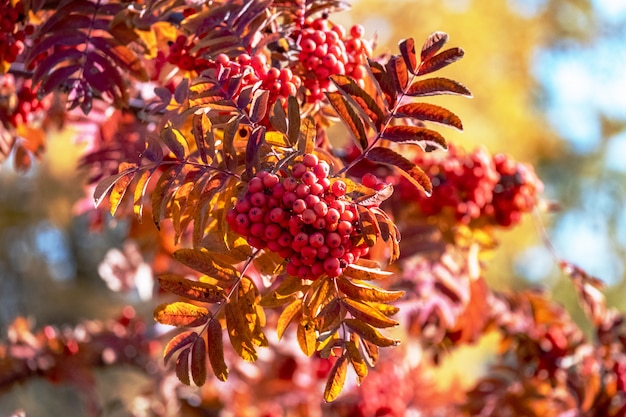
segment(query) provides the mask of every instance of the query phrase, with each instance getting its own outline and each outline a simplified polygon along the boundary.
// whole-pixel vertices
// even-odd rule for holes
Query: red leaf
[[[408,69],[412,74],[416,74],[418,66],[416,53],[415,48],[415,42],[413,38],[409,38],[404,40],[399,43],[399,47],[400,51]]]
[[[190,368],[192,379],[197,386],[202,386],[206,382],[207,372],[207,354],[206,343],[203,337],[198,337],[194,343],[191,350],[191,359]]]
[[[415,164],[389,148],[376,147],[369,151],[366,156],[368,160],[379,163],[394,166],[399,168],[402,175],[414,185],[422,190],[429,195],[432,193],[432,185],[429,178],[424,172],[424,171]]]
[[[450,111],[442,107],[427,103],[409,103],[398,108],[395,115],[397,117],[408,117],[424,121],[428,121],[443,124],[455,128],[459,130],[463,130],[462,120],[456,115]]]
[[[448,94],[460,95],[468,97],[472,97],[471,92],[463,85],[453,80],[445,78],[430,78],[428,79],[420,80],[412,84],[409,88],[406,94],[410,96],[418,97]]]
[[[448,40],[448,35],[444,32],[437,31],[433,33],[429,36],[425,42],[422,47],[421,56],[421,61],[425,61],[429,59],[437,53],[443,46]]]
[[[169,360],[174,354],[177,351],[191,344],[198,338],[198,334],[194,331],[185,331],[173,337],[167,344],[164,349],[163,356],[164,354],[164,363],[167,364]]]
[[[362,150],[368,147],[368,141],[363,122],[361,118],[356,113],[352,107],[340,92],[327,92],[326,94],[330,103],[348,128],[356,140],[356,142]]]
[[[387,65],[394,80],[397,84],[398,90],[404,91],[408,85],[409,81],[408,70],[406,63],[406,61],[398,56],[393,56],[389,61]]]
[[[455,62],[460,59],[464,56],[464,50],[460,48],[452,48],[444,51],[421,63],[419,67],[417,75],[424,75],[438,70]]]
[[[385,139],[401,144],[418,144],[422,149],[426,150],[430,148],[447,149],[447,143],[444,137],[434,130],[416,126],[411,126],[402,125],[398,126],[389,126],[384,132],[382,136]]]

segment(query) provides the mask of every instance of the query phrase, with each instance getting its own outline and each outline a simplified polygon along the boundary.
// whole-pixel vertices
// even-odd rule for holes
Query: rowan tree
[[[543,185],[531,166],[481,148],[467,150],[445,139],[445,129],[463,130],[463,122],[453,111],[432,102],[438,96],[472,97],[466,85],[445,75],[446,68],[465,56],[460,46],[448,47],[449,36],[441,31],[400,40],[396,50],[379,54],[360,24],[345,28],[332,17],[349,5],[339,0],[241,0],[202,2],[171,0],[148,2],[84,0],[52,1],[11,1],[2,6],[2,87],[0,152],[20,171],[28,170],[44,150],[47,132],[65,123],[99,120],[100,140],[92,142],[79,163],[94,207],[91,228],[102,227],[108,217],[134,218],[127,239],[149,244],[159,288],[154,320],[177,330],[158,337],[127,307],[116,322],[87,326],[88,338],[73,330],[61,332],[51,326],[32,330],[24,320],[16,320],[0,353],[4,385],[37,374],[80,385],[85,375],[71,370],[127,361],[149,372],[156,353],[162,356],[165,366],[153,378],[161,383],[172,371],[183,385],[220,387],[219,382],[234,378],[247,384],[249,396],[266,404],[257,415],[278,415],[272,408],[290,391],[303,392],[322,385],[315,395],[332,404],[323,410],[334,415],[405,415],[411,408],[451,415],[585,415],[626,416],[623,314],[606,307],[599,280],[567,261],[554,260],[571,279],[594,327],[594,338],[589,338],[545,292],[497,292],[484,283],[481,254],[498,244],[493,233],[513,229],[523,216],[549,207],[541,196]],[[423,368],[393,368],[408,353],[397,346],[404,340],[418,341],[426,356],[423,366],[435,366],[448,351],[476,342],[487,333],[497,332],[502,346],[490,373],[464,394],[442,393],[426,399]],[[354,376],[361,388],[340,397],[347,379]],[[257,362],[261,371],[253,376],[243,371],[243,362]],[[135,274],[139,266],[128,246],[128,269]],[[243,414],[243,406],[231,402],[222,408]],[[297,344],[302,360],[285,348]],[[168,415],[163,408],[150,410],[153,415]],[[119,280],[118,291],[132,284]],[[309,385],[296,381],[305,374]]]

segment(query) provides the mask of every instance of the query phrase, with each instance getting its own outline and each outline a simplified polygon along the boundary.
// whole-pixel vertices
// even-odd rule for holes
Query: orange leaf
[[[357,375],[359,385],[366,377],[368,373],[368,368],[356,344],[353,340],[345,342],[346,351],[351,363],[354,370]]]
[[[388,317],[370,305],[348,298],[343,298],[342,302],[346,309],[351,313],[354,318],[359,319],[374,327],[380,328],[397,326],[398,322]]]
[[[235,267],[220,260],[218,256],[215,256],[205,251],[198,249],[180,249],[175,252],[174,256],[178,261],[191,268],[204,274],[221,281],[232,281],[238,279],[240,275],[239,271]]]
[[[299,298],[295,300],[284,309],[281,313],[277,321],[276,328],[277,336],[280,341],[286,329],[296,316],[300,314],[302,310],[302,299]]]
[[[308,319],[303,319],[300,323],[297,330],[297,339],[302,352],[309,356],[313,355],[316,349],[316,329],[314,324]]]
[[[429,196],[432,192],[432,184],[429,177],[425,174],[423,170],[413,163],[401,155],[390,149],[386,148],[377,147],[370,150],[367,154],[367,159],[371,161],[398,167],[400,169],[400,173],[415,186],[422,189]]]
[[[462,84],[450,79],[437,77],[416,81],[410,86],[406,94],[410,96],[417,97],[429,96],[445,94],[449,94],[460,95],[468,97],[472,97],[471,92]]]
[[[429,36],[425,42],[422,47],[421,54],[421,61],[425,61],[435,55],[443,46],[448,41],[449,37],[447,33],[439,31],[433,33]]]
[[[355,319],[345,319],[344,322],[347,326],[363,339],[370,342],[375,345],[382,347],[397,346],[400,342],[400,340],[394,339],[389,338],[381,334],[377,329],[366,323],[361,320]]]
[[[447,150],[447,143],[444,137],[436,131],[422,127],[403,125],[389,126],[382,134],[383,138],[399,144],[414,144],[418,145],[424,150],[435,148]],[[404,115],[397,114],[397,116],[403,117]]]
[[[327,402],[332,402],[338,397],[342,390],[344,385],[347,372],[347,357],[343,355],[338,358],[330,372],[327,383],[325,387],[324,394],[324,400]]]
[[[399,43],[399,47],[400,51],[408,69],[412,74],[416,74],[416,71],[418,67],[416,51],[415,50],[415,41],[411,38],[403,40]]]
[[[207,322],[210,317],[210,313],[206,308],[195,306],[195,305],[183,302],[176,302],[169,304],[163,304],[156,307],[154,313],[154,317],[156,321],[162,324],[171,325],[181,327],[193,327],[201,325]]]
[[[463,130],[462,120],[456,115],[443,107],[427,103],[411,103],[399,107],[396,112],[395,117],[408,117],[424,121],[428,121],[443,124],[447,126],[453,127],[459,130]]]
[[[194,300],[209,303],[217,303],[222,302],[225,298],[225,293],[223,289],[215,285],[203,282],[190,280],[178,275],[162,275],[158,277],[159,284],[161,288],[174,294]]]
[[[164,358],[164,363],[166,364],[176,351],[182,348],[191,344],[198,338],[198,334],[194,331],[186,331],[177,335],[170,340],[165,347],[163,352]]]

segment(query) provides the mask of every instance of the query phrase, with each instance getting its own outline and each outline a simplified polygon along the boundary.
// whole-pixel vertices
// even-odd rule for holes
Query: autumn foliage
[[[0,383],[8,384],[36,373],[75,384],[66,368],[77,364],[86,367],[129,361],[143,370],[157,351],[165,363],[155,381],[173,372],[182,384],[209,387],[234,377],[250,386],[285,382],[287,386],[265,394],[264,401],[280,403],[283,394],[295,386],[294,374],[307,372],[318,398],[334,404],[323,409],[332,415],[401,416],[413,409],[445,415],[626,416],[626,360],[622,314],[606,307],[599,281],[568,262],[556,260],[570,278],[593,325],[593,337],[587,338],[576,323],[544,292],[500,293],[489,288],[483,279],[481,253],[498,245],[494,233],[515,227],[524,215],[541,209],[543,186],[531,166],[480,149],[466,150],[445,140],[445,129],[463,130],[462,120],[448,109],[432,103],[429,97],[445,95],[472,97],[465,85],[439,74],[465,55],[443,32],[400,40],[397,50],[377,55],[374,42],[366,37],[360,24],[347,29],[333,22],[333,14],[348,5],[338,0],[238,0],[201,3],[167,0],[144,2],[76,0],[58,1],[12,1],[2,6],[0,157],[20,171],[28,170],[44,149],[46,132],[64,124],[97,120],[103,122],[102,137],[84,153],[80,166],[95,207],[91,218],[94,231],[110,216],[134,219],[128,239],[151,240],[159,290],[153,316],[157,323],[177,329],[163,338],[145,330],[151,326],[122,315],[119,322],[89,326],[90,337],[81,341],[71,330],[62,335],[50,325],[39,331],[17,321],[0,353]],[[437,366],[446,353],[495,332],[501,346],[490,370],[469,392],[423,394],[429,385],[424,368]],[[424,353],[423,364],[402,369],[392,366],[408,353],[397,346],[406,340],[417,341]],[[241,362],[257,362],[262,372],[254,380],[241,371]],[[131,343],[138,354],[130,360],[118,348]],[[32,357],[46,359],[33,368],[23,367]],[[289,343],[302,352],[284,352]]]

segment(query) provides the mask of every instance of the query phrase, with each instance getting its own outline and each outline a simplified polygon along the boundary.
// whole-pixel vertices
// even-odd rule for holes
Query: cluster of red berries
[[[14,5],[7,1],[3,1],[0,5],[0,61],[9,64],[15,61],[17,57],[24,49],[24,41],[25,37],[31,35],[34,31],[33,25],[27,25],[22,29],[20,24],[24,19],[24,9],[21,0]]]
[[[30,81],[24,81],[19,87],[16,85],[14,77],[10,74],[0,76],[0,95],[4,98],[0,103],[0,120],[6,124],[15,127],[19,126],[20,124],[32,122],[39,112],[45,111],[46,107],[45,103],[37,99],[37,95],[31,88]]]
[[[500,178],[493,191],[493,199],[491,205],[493,209],[492,215],[495,223],[502,226],[509,226],[519,222],[523,213],[530,211],[535,205],[537,201],[537,195],[543,191],[543,184],[537,177],[532,166],[527,165],[514,161],[504,154],[498,154],[493,157],[496,170],[499,174]]]
[[[306,279],[315,279],[325,274],[331,277],[339,276],[345,268],[370,251],[366,243],[353,244],[359,237],[359,222],[356,206],[346,198],[346,183],[340,179],[332,181],[329,177],[329,165],[313,154],[305,154],[301,161],[294,164],[290,170],[281,171],[277,174],[261,171],[249,181],[245,194],[227,214],[227,220],[232,230],[244,236],[251,246],[261,249],[266,248],[287,260],[286,271],[291,275]]]
[[[408,200],[417,198],[420,209],[426,216],[451,215],[455,221],[463,224],[479,226],[491,224],[507,227],[519,222],[523,213],[530,211],[536,203],[538,193],[542,192],[543,186],[531,167],[515,161],[503,154],[492,156],[484,149],[478,149],[471,153],[466,154],[452,146],[443,157],[432,154],[422,154],[413,161],[424,170],[430,178],[433,186],[432,196],[428,197],[420,193],[414,193],[408,184],[401,182],[400,195]]]
[[[187,71],[195,71],[199,73],[205,70],[213,68],[228,68],[231,77],[243,74],[242,82],[240,88],[260,82],[259,88],[270,91],[269,104],[271,105],[281,98],[285,99],[290,96],[295,96],[302,83],[300,77],[294,74],[290,68],[278,69],[269,65],[265,54],[259,54],[251,56],[247,54],[242,54],[232,61],[226,54],[218,54],[213,61],[193,56],[190,51],[194,44],[186,44],[187,37],[180,35],[170,47],[170,52],[166,59],[180,68]]]
[[[321,17],[314,20],[307,18],[301,31],[294,32],[299,50],[298,63],[293,69],[302,76],[304,85],[307,89],[307,101],[312,103],[322,100],[330,85],[329,76],[338,74],[350,76],[361,83],[366,73],[364,66],[364,56],[371,56],[371,47],[363,38],[364,30],[361,25],[354,25],[350,30],[348,38],[344,28],[340,25],[330,23],[327,18]]]

